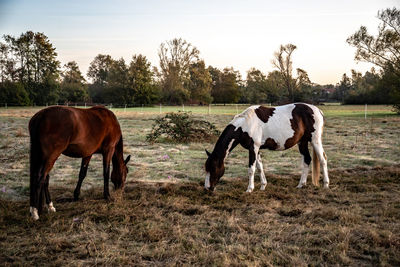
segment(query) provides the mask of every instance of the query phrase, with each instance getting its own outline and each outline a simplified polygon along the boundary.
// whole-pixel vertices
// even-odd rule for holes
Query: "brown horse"
[[[36,113],[31,119],[29,123],[29,128],[31,144],[30,161],[30,212],[34,220],[39,219],[39,214],[41,213],[45,199],[49,211],[56,212],[51,200],[48,188],[49,180],[49,173],[58,157],[62,154],[71,157],[82,159],[78,182],[74,194],[74,200],[78,200],[82,182],[86,175],[89,162],[94,153],[100,153],[103,157],[104,191],[104,198],[109,199],[110,160],[112,161],[113,167],[111,175],[111,179],[116,189],[123,188],[128,170],[126,166],[131,156],[128,156],[124,162],[123,153],[123,141],[120,126],[115,115],[110,111],[104,107],[98,106],[87,109],[83,109],[68,107],[54,106],[42,110]]]

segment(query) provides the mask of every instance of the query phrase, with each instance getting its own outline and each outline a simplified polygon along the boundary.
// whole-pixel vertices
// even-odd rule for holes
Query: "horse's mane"
[[[255,109],[259,107],[260,106],[251,106],[247,108],[244,111],[239,114],[235,115],[232,121],[234,121],[240,118],[243,118],[248,119],[257,114],[255,114]]]

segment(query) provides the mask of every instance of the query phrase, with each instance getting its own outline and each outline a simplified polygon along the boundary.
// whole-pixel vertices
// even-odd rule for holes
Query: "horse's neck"
[[[225,160],[229,153],[237,144],[235,141],[234,126],[232,125],[228,125],[224,130],[220,137],[219,138],[214,148],[213,152],[217,157],[222,159]]]

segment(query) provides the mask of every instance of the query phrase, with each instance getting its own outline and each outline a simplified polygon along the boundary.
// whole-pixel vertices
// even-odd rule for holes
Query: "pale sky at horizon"
[[[133,54],[144,54],[154,66],[159,66],[158,50],[161,43],[174,38],[183,38],[199,49],[201,58],[209,65],[220,68],[231,67],[240,71],[244,80],[248,71],[252,66],[266,73],[273,70],[271,60],[281,44],[293,43],[298,47],[293,56],[294,68],[298,67],[307,71],[312,82],[323,84],[339,82],[344,72],[350,74],[351,69],[364,72],[373,66],[366,63],[355,63],[354,58],[355,49],[346,43],[346,39],[362,25],[366,26],[371,33],[376,33],[379,21],[376,17],[378,11],[386,8],[399,7],[400,1],[388,0],[344,1],[318,1],[314,0],[302,1],[258,1],[254,0],[242,1],[187,1],[182,0],[166,1],[157,0],[141,1],[126,1],[122,0],[104,1],[84,0],[60,1],[40,0],[36,1],[22,0],[0,0],[0,35],[8,34],[18,36],[26,31],[43,32],[55,47],[62,65],[73,60],[77,62],[83,74],[87,72],[90,63],[97,54],[108,54],[117,59],[122,57],[129,63]]]

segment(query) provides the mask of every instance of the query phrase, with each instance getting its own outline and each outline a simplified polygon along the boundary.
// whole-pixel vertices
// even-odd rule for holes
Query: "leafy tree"
[[[391,92],[386,96],[394,99],[390,101],[396,103],[395,107],[400,114],[400,109],[396,108],[400,106],[400,10],[394,7],[379,11],[377,17],[381,21],[378,27],[378,32],[376,36],[369,34],[367,28],[363,26],[356,32],[347,39],[347,43],[357,48],[355,58],[358,61],[364,61],[372,63],[382,68],[382,79],[389,79],[380,83],[385,84],[387,88],[391,88]]]
[[[222,71],[209,65],[208,69],[211,75],[212,79],[212,89],[211,94],[213,98],[215,103],[237,103],[240,98],[240,90],[239,85],[241,81],[241,77],[239,72],[234,70],[233,68],[226,68]]]
[[[199,50],[186,41],[180,38],[176,38],[161,44],[158,54],[160,61],[160,74],[164,100],[170,103],[182,103],[190,98],[190,92],[186,85],[189,84],[190,76],[189,68],[191,64],[199,60]]]
[[[267,92],[268,90],[267,82],[266,77],[260,70],[253,68],[252,68],[247,72],[246,85],[242,94],[242,98],[241,102],[248,103],[263,103],[268,102]]]
[[[39,104],[44,104],[47,102],[52,102],[57,100],[57,82],[59,75],[59,67],[60,63],[57,59],[57,54],[54,47],[50,42],[47,36],[42,33],[35,33],[30,30],[17,37],[9,35],[4,35],[6,50],[2,45],[3,63],[5,57],[6,66],[2,65],[2,72],[7,71],[7,77],[13,81],[22,83],[29,94],[34,103]]]
[[[128,67],[125,62],[125,61],[122,57],[118,60],[112,60],[112,61],[106,81],[106,85],[105,98],[107,102],[122,104],[128,104],[133,103],[133,99],[134,97],[128,86],[129,82],[128,77]]]
[[[71,61],[64,65],[64,70],[61,74],[63,84],[64,83],[83,84],[87,83],[81,72],[78,65],[75,61]]]
[[[359,30],[347,39],[347,43],[357,48],[355,56],[355,59],[359,61],[364,61],[372,63],[382,68],[384,68],[389,65],[393,67],[393,70],[396,75],[400,76],[400,10],[393,8],[384,10],[378,12],[378,18],[381,22],[378,28],[378,33],[376,37],[369,34],[365,26],[361,26]]]
[[[105,103],[105,93],[106,89],[105,88],[107,84],[109,73],[113,60],[110,55],[98,54],[90,64],[87,74],[88,77],[91,78],[92,82],[88,89],[91,100],[96,103]]]
[[[44,82],[49,79],[50,76],[57,76],[60,63],[57,59],[57,54],[54,47],[43,33],[28,31],[22,34],[18,38],[10,35],[4,35],[4,38],[17,64],[17,69],[19,81],[26,84],[32,82],[39,83]]]
[[[72,61],[64,65],[64,70],[61,74],[62,79],[60,87],[60,91],[59,96],[60,97],[59,101],[64,102],[82,102],[88,100],[88,95],[86,83],[85,79],[82,74],[76,62]]]
[[[346,97],[347,97],[348,93],[352,87],[351,83],[351,79],[344,73],[342,77],[342,79],[337,87],[336,91],[335,92],[337,99],[341,100],[341,101],[343,104]]]
[[[151,104],[157,101],[160,97],[158,89],[153,79],[154,74],[151,68],[151,64],[144,55],[138,54],[140,55],[134,55],[130,64],[128,72],[129,87],[134,98],[135,103],[140,104]]]
[[[95,58],[90,64],[87,74],[88,77],[92,79],[93,84],[104,85],[106,84],[111,66],[113,61],[110,55],[106,55],[100,54],[95,57]]]
[[[201,60],[190,64],[189,69],[190,79],[188,82],[188,87],[190,91],[190,98],[192,103],[196,103],[195,102],[203,104],[208,104],[212,102],[211,89],[212,79],[210,74],[208,70],[205,66],[204,60]]]
[[[5,82],[0,83],[0,103],[7,103],[10,107],[11,105],[20,106],[25,106],[30,104],[29,94],[27,92],[24,87],[22,83],[7,81]]]
[[[276,70],[269,73],[268,74],[266,79],[267,87],[267,97],[270,103],[278,103],[282,101],[286,96],[286,90],[283,90],[284,86],[284,83],[283,78],[280,72]]]

